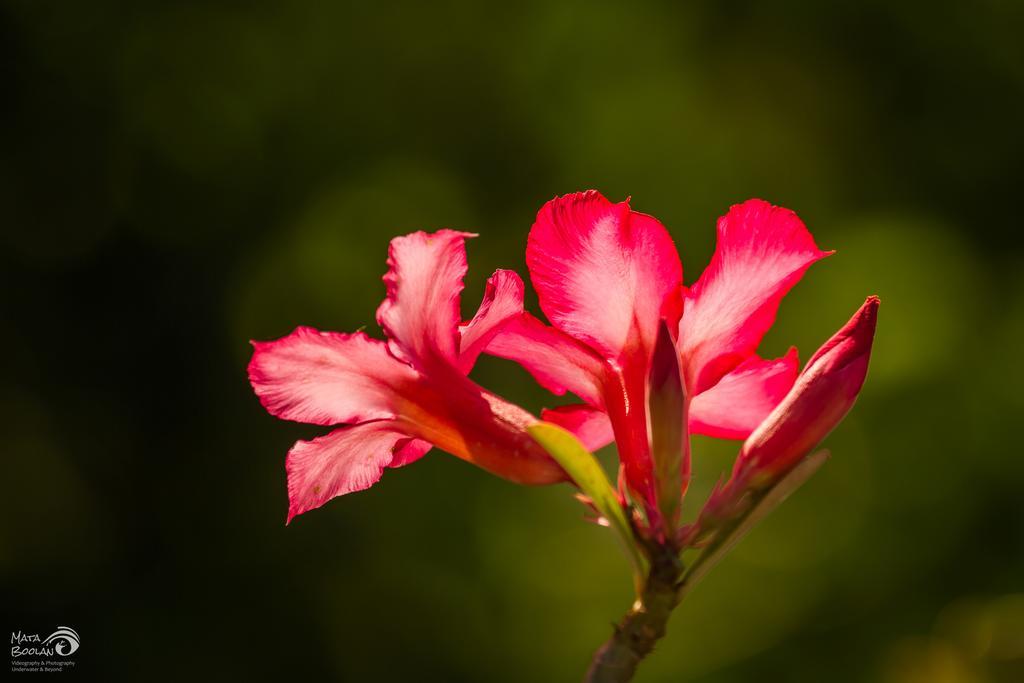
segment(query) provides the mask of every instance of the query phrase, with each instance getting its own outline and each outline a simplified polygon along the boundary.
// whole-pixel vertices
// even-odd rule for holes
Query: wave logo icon
[[[42,644],[43,646],[52,645],[56,654],[63,656],[69,656],[79,648],[80,644],[80,638],[78,634],[74,629],[64,626],[59,626],[57,630],[45,639]]]

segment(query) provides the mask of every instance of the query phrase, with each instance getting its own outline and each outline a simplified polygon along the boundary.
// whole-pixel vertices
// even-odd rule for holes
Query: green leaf
[[[530,434],[565,470],[584,494],[590,498],[595,507],[607,521],[630,559],[637,580],[641,582],[645,572],[645,561],[631,527],[615,492],[597,459],[568,431],[551,423],[540,422],[528,428]]]
[[[805,459],[769,489],[759,493],[748,511],[717,532],[711,542],[684,575],[680,585],[679,595],[680,599],[692,590],[695,585],[756,525],[813,475],[830,456],[829,450],[822,450],[815,453]]]

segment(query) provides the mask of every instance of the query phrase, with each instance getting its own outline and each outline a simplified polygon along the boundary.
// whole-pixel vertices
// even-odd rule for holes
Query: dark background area
[[[78,671],[103,680],[328,680],[566,681],[580,678],[590,654],[631,601],[628,568],[606,531],[585,523],[568,487],[520,489],[437,451],[410,467],[388,472],[374,489],[337,500],[285,527],[284,455],[292,442],[324,431],[274,420],[262,410],[244,379],[250,340],[280,337],[299,323],[347,332],[373,323],[389,238],[417,229],[458,228],[481,233],[471,244],[464,313],[471,313],[495,267],[523,268],[524,242],[537,208],[554,195],[592,187],[660,218],[671,230],[692,283],[713,252],[714,221],[731,204],[755,195],[795,209],[833,257],[814,267],[786,301],[762,352],[776,355],[795,342],[804,360],[873,292],[884,300],[871,372],[857,408],[827,442],[834,459],[730,556],[675,614],[668,638],[641,671],[638,681],[861,681],[949,683],[1024,680],[1024,465],[1019,436],[1024,399],[1021,181],[1024,176],[1024,7],[1020,2],[441,3],[45,2],[0,2],[0,219],[2,482],[0,580],[5,630],[46,631],[67,624],[82,634]],[[510,363],[489,359],[474,374],[482,383],[534,410],[556,403]],[[738,444],[698,440],[692,509],[730,463]]]

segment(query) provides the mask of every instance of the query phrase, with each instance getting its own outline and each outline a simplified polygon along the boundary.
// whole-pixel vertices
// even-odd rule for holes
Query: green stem
[[[658,546],[654,551],[646,584],[640,596],[619,624],[615,625],[612,636],[597,650],[583,683],[624,683],[632,680],[638,665],[654,648],[656,643],[665,635],[670,614],[679,602],[678,586],[683,570],[683,566],[676,552],[669,546]]]

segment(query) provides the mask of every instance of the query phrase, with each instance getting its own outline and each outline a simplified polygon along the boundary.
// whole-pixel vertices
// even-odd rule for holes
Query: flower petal
[[[460,320],[460,296],[467,267],[464,239],[475,235],[449,230],[441,230],[431,234],[420,231],[391,240],[388,259],[389,271],[383,278],[388,295],[377,310],[377,321],[402,353],[398,354],[417,364],[430,363],[433,359],[456,363],[458,348],[458,327]]]
[[[696,396],[690,404],[689,423],[691,432],[724,439],[745,439],[765,418],[786,395],[795,381],[799,370],[796,348],[791,348],[784,357],[773,360],[765,360],[755,356],[750,357],[708,390]]]
[[[421,458],[432,448],[432,444],[422,440],[413,438],[409,438],[396,444],[394,448],[394,456],[391,462],[387,466],[391,468],[401,467],[416,461]]]
[[[249,379],[263,406],[272,414],[283,419],[326,425],[390,418],[395,414],[394,401],[396,389],[417,379],[416,371],[389,355],[384,342],[370,338],[361,333],[347,334],[332,332],[320,332],[310,327],[300,327],[288,336],[269,342],[252,342],[255,351],[248,367]]]
[[[711,389],[695,398],[689,406],[689,432],[720,438],[745,439],[790,390],[798,372],[798,361],[795,347],[780,359],[766,360],[754,357],[745,362]],[[573,433],[592,451],[608,445],[614,440],[611,422],[606,413],[586,405],[574,404],[546,410],[542,413],[542,419],[559,425]]]
[[[818,249],[811,235],[794,212],[755,198],[733,207],[717,223],[718,239],[716,250],[711,262],[699,279],[687,292],[679,330],[678,345],[686,367],[686,378],[694,396],[706,390],[753,353],[773,321],[782,298],[811,264],[829,254]]]
[[[604,357],[617,359],[636,334],[644,349],[653,348],[662,303],[666,295],[682,282],[682,269],[677,252],[667,231],[656,219],[630,210],[628,202],[613,204],[595,190],[552,199],[542,208],[529,235],[526,259],[542,310],[555,327],[601,352]]]
[[[546,325],[529,313],[524,313],[516,317],[509,319],[488,343],[486,349],[488,354],[512,360],[520,364],[546,389],[557,395],[570,391],[589,404],[595,406],[602,406],[602,383],[606,365],[592,350],[556,329]]]
[[[459,365],[464,372],[468,373],[491,339],[499,332],[500,326],[510,318],[523,313],[524,283],[516,272],[506,270],[497,270],[488,280],[483,300],[474,318],[466,324],[460,327]]]
[[[593,452],[613,442],[614,436],[612,425],[606,413],[602,411],[583,404],[573,404],[544,410],[541,416],[543,420],[560,426],[574,434],[589,451]]]
[[[311,441],[298,441],[289,452],[286,462],[289,499],[288,523],[297,515],[319,507],[334,497],[368,488],[378,481],[385,467],[394,464],[395,449],[408,439],[406,435],[394,430],[394,423],[387,421],[376,421],[338,429]]]

